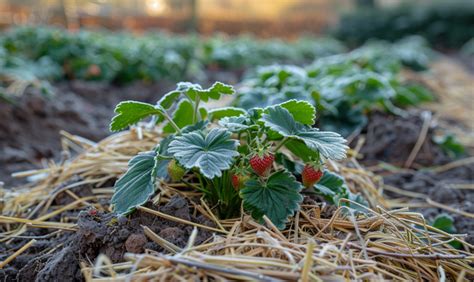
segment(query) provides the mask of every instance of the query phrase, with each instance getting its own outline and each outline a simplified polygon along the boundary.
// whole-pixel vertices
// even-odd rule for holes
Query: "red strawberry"
[[[302,181],[304,186],[308,188],[311,187],[321,179],[323,175],[323,173],[320,167],[319,166],[315,166],[308,164],[306,164],[303,169],[302,174]]]
[[[232,185],[236,191],[237,189],[237,191],[244,187],[245,182],[251,178],[246,174],[244,173],[235,173],[234,175],[233,173],[231,177]]]
[[[96,77],[100,76],[101,72],[101,68],[98,66],[94,64],[93,64],[89,66],[87,70],[87,75],[92,77]]]
[[[98,212],[98,210],[93,208],[93,209],[88,210],[88,214],[91,216],[96,216]]]
[[[261,176],[265,176],[270,172],[274,159],[274,155],[270,153],[266,153],[261,156],[257,154],[251,157],[249,161],[250,165],[255,172],[256,173]]]

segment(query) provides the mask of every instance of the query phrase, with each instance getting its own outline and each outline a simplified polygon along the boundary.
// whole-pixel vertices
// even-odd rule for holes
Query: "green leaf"
[[[398,106],[402,107],[415,106],[425,102],[433,101],[434,97],[430,90],[423,86],[414,84],[412,85],[402,85],[398,83],[392,82],[393,86],[396,91],[396,95],[394,98],[394,103]]]
[[[279,105],[288,110],[293,117],[295,121],[308,125],[312,125],[315,123],[316,111],[315,107],[308,102],[307,101],[299,100],[300,101],[292,99]]]
[[[342,195],[347,196],[347,191],[348,189],[346,185],[343,177],[337,174],[331,172],[327,170],[325,170],[324,174],[320,181],[313,186],[316,192],[324,196],[329,202],[333,204],[337,204],[336,197],[338,195]]]
[[[194,124],[183,127],[181,131],[183,133],[188,133],[193,131],[202,130],[209,124],[209,121],[207,120],[202,120]]]
[[[283,136],[288,137],[296,137],[298,133],[303,132],[307,129],[303,124],[296,122],[292,116],[287,109],[280,107],[282,106],[276,105],[278,106],[267,107],[261,119],[265,125],[278,133]]]
[[[292,160],[287,156],[284,154],[280,152],[276,152],[275,155],[275,162],[280,165],[281,165],[288,171],[293,174],[299,174],[303,169],[303,165],[301,162],[297,162]]]
[[[161,111],[151,104],[133,101],[126,101],[118,104],[114,111],[118,114],[114,116],[110,125],[110,129],[113,131],[117,131],[122,130],[126,128],[131,125],[135,124],[143,119],[153,115],[161,115]]]
[[[346,152],[348,148],[345,144],[346,140],[338,134],[334,132],[324,131],[319,131],[318,129],[307,126],[295,121],[293,117],[288,110],[279,105],[266,108],[266,112],[261,119],[267,127],[283,136],[288,138],[302,141],[308,148],[319,153],[329,159],[340,160],[346,158]]]
[[[367,213],[367,209],[360,207],[360,206],[353,203],[352,202],[358,203],[359,204],[363,206],[368,207],[369,205],[367,201],[361,194],[357,193],[357,194],[350,192],[349,188],[348,191],[348,196],[343,198],[346,198],[352,201],[351,203],[350,201],[349,203],[349,207],[359,212],[366,213]]]
[[[269,177],[265,184],[259,180],[251,179],[245,183],[245,187],[240,190],[240,195],[243,200],[244,206],[255,216],[257,220],[261,219],[261,216],[266,215],[278,229],[284,229],[289,216],[291,216],[299,209],[299,205],[303,199],[299,192],[301,191],[302,187],[301,183],[298,182],[292,174],[284,170],[276,172]]]
[[[434,227],[451,234],[456,233],[456,229],[454,225],[454,219],[449,215],[445,213],[442,213],[437,215],[432,225]]]
[[[462,156],[465,152],[465,148],[464,147],[458,140],[455,135],[451,134],[442,134],[444,135],[439,135],[433,136],[433,142],[434,142],[440,146],[443,151],[453,158],[458,158]]]
[[[243,116],[239,116],[237,117],[233,116],[231,117],[226,117],[222,118],[219,122],[219,125],[226,128],[232,132],[237,133],[248,129],[252,126],[248,125],[250,121],[247,117]]]
[[[363,206],[368,206],[368,202],[359,194],[355,194],[350,191],[343,177],[335,173],[325,170],[323,176],[319,182],[314,185],[315,192],[323,196],[329,203],[334,204],[339,204],[339,200],[343,198],[350,200]],[[348,203],[350,204],[344,203],[341,204],[348,206],[356,211],[365,213],[367,211],[365,209],[351,202]]]
[[[289,150],[295,155],[305,162],[309,162],[311,161],[318,160],[319,158],[319,153],[309,148],[303,141],[295,139],[291,139],[285,143],[285,147]]]
[[[218,120],[219,120],[225,117],[231,117],[243,115],[246,115],[247,113],[244,109],[240,108],[230,107],[223,107],[225,108],[221,108],[210,110],[209,112],[210,120],[213,121],[217,119]]]
[[[201,116],[201,118],[202,120],[207,119],[208,115],[208,112],[206,108],[202,107],[199,108],[199,112]]]
[[[175,90],[171,91],[166,94],[159,100],[157,104],[167,110],[171,108],[181,95],[182,94],[187,95],[191,100],[196,101],[196,97],[200,97],[200,100],[206,102],[210,99],[216,100],[220,99],[221,95],[225,95],[234,94],[235,92],[232,86],[228,85],[218,82],[214,83],[211,87],[207,89],[203,89],[201,85],[188,82],[179,82]]]
[[[211,179],[222,175],[222,171],[229,169],[235,156],[239,155],[236,149],[238,145],[238,141],[230,139],[231,132],[227,130],[218,128],[214,128],[206,135],[202,132],[196,131],[190,132],[177,137],[170,143],[168,151],[178,160],[181,165],[188,169],[195,168],[199,168],[200,172],[207,178]]]
[[[257,108],[252,108],[248,110],[248,115],[251,120],[256,123],[256,122],[260,120],[264,112],[264,109],[256,107]]]
[[[209,98],[216,100],[220,99],[221,95],[231,95],[235,93],[235,91],[233,87],[229,85],[218,82],[216,82],[208,89],[209,93]],[[207,101],[207,99],[203,99],[203,101]]]
[[[434,227],[451,234],[456,233],[457,231],[454,225],[454,219],[449,215],[445,213],[442,213],[437,215],[432,225]],[[461,249],[463,245],[462,244],[459,240],[454,240],[449,243],[452,247],[453,247],[457,249]]]
[[[125,174],[115,183],[115,187],[114,194],[110,202],[114,205],[114,211],[120,214],[126,214],[132,211],[135,207],[144,204],[155,191],[154,187],[155,177],[154,169],[156,168],[155,158],[156,154],[155,152],[148,152],[144,153],[140,153],[129,161],[129,168]]]
[[[167,110],[170,109],[181,94],[181,92],[175,90],[170,92],[169,92],[162,97],[158,102],[157,104]]]
[[[227,95],[234,94],[235,92],[232,86],[227,85],[219,82],[214,83],[211,87],[207,89],[203,89],[199,84],[195,84],[187,82],[178,83],[177,89],[175,90],[188,96],[191,100],[196,101],[197,97],[202,101],[206,102],[210,99],[216,100],[220,99],[221,95]]]
[[[184,127],[193,123],[193,111],[194,111],[192,103],[188,100],[182,100],[178,105],[176,110],[173,115],[172,119],[180,129]],[[168,133],[173,133],[176,131],[175,130],[171,124],[167,123],[163,128],[163,132]]]
[[[155,166],[153,172],[153,176],[157,177],[161,179],[164,179],[168,177],[168,172],[167,168],[170,161],[169,157],[171,156],[169,152],[168,153],[168,148],[171,141],[175,139],[175,135],[170,135],[162,139],[162,140],[155,151],[159,152],[158,153],[155,157]]]
[[[361,130],[367,123],[367,117],[361,109],[355,107],[346,101],[344,101],[332,106],[334,106],[334,112],[326,111],[323,112],[319,119],[320,128],[323,130],[332,131],[336,131],[342,135],[346,137],[352,134],[357,131]]]
[[[346,140],[337,133],[328,131],[319,131],[315,129],[312,129],[305,132],[299,133],[297,139],[302,140],[308,147],[314,151],[319,151],[320,154],[329,159],[340,160],[346,158],[346,152],[348,148],[345,144]]]

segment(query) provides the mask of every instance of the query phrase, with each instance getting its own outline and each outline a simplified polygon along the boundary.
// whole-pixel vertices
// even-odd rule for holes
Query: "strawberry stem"
[[[163,108],[159,109],[161,113],[166,120],[168,120],[169,124],[174,128],[176,132],[180,134],[182,133],[180,129],[177,125],[173,120]]]
[[[283,139],[277,146],[274,150],[275,154],[289,139],[286,137],[283,138]]]
[[[194,107],[193,118],[193,122],[196,123],[198,118],[199,119],[200,119],[199,110],[200,97],[198,96],[197,95]]]

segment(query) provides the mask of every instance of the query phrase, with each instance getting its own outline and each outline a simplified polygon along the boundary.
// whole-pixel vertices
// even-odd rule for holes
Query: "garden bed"
[[[411,111],[407,117],[373,113],[361,135],[354,139],[348,161],[327,163],[329,170],[337,172],[345,178],[351,191],[361,193],[368,201],[367,214],[351,214],[344,208],[327,204],[311,195],[306,195],[302,206],[284,230],[279,230],[267,218],[264,225],[245,215],[221,221],[198,195],[179,184],[167,184],[135,213],[127,218],[114,216],[109,205],[114,183],[127,169],[127,162],[138,152],[151,150],[162,137],[158,132],[139,127],[109,136],[108,125],[115,105],[122,100],[132,99],[153,103],[170,88],[170,84],[136,84],[122,88],[92,83],[72,82],[56,85],[59,95],[49,101],[32,93],[24,96],[16,105],[1,104],[7,135],[0,142],[5,151],[0,160],[5,175],[15,171],[34,169],[16,174],[20,179],[27,177],[33,182],[27,183],[7,178],[6,189],[1,189],[2,203],[0,250],[2,254],[0,261],[13,261],[0,271],[0,277],[25,281],[59,279],[75,280],[110,277],[116,279],[145,278],[157,275],[170,279],[180,276],[190,279],[218,278],[239,279],[317,279],[315,272],[322,279],[422,279],[433,280],[443,275],[452,278],[473,278],[474,272],[469,264],[473,246],[473,204],[472,191],[474,160],[470,157],[456,161],[432,140],[440,128],[437,117],[421,111]],[[447,212],[454,217],[456,234],[450,234],[429,226],[440,212]],[[43,163],[44,168],[36,169],[43,158],[53,158],[60,162]],[[459,251],[448,246],[451,241],[459,241],[463,246]],[[404,207],[412,208],[421,213],[413,213]],[[12,183],[20,187],[11,190]]]
[[[164,187],[150,202],[129,218],[116,218],[109,213],[108,200],[112,191],[110,184],[126,170],[128,159],[139,151],[150,149],[159,137],[158,133],[134,130],[116,134],[93,146],[73,137],[65,138],[63,144],[69,144],[69,148],[80,146],[84,151],[71,161],[48,169],[49,175],[32,186],[15,191],[4,191],[4,215],[0,220],[5,231],[1,240],[6,243],[2,246],[3,260],[26,244],[27,248],[2,273],[7,279],[15,276],[26,280],[63,278],[76,279],[108,276],[117,279],[150,277],[158,274],[171,279],[177,275],[196,279],[224,277],[246,279],[259,277],[263,280],[280,279],[294,280],[308,276],[313,279],[314,272],[326,279],[344,277],[348,279],[364,278],[413,279],[420,277],[433,280],[442,272],[449,277],[458,277],[460,273],[467,278],[474,274],[468,265],[469,243],[464,243],[467,252],[446,247],[439,243],[452,240],[453,236],[428,226],[420,215],[405,209],[386,211],[388,204],[380,194],[380,187],[376,177],[361,167],[353,157],[343,163],[330,163],[329,169],[339,172],[347,179],[351,190],[362,193],[369,201],[370,210],[367,215],[350,214],[340,208],[314,201],[308,195],[287,229],[280,231],[270,222],[262,226],[247,216],[230,220],[217,220],[208,207],[192,192],[171,184]],[[106,254],[108,259],[103,256],[95,257],[100,252]],[[47,171],[37,171],[30,174],[40,174]],[[411,225],[416,222],[421,228]]]

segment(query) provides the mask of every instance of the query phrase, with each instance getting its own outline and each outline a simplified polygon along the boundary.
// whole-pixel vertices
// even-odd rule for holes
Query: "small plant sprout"
[[[111,129],[115,131],[124,129],[151,116],[160,125],[165,136],[153,151],[140,153],[129,161],[129,170],[116,182],[114,195],[112,199],[115,212],[122,214],[130,213],[138,206],[146,202],[161,187],[160,183],[168,181],[185,183],[190,189],[199,190],[221,218],[239,217],[241,206],[257,220],[261,220],[264,214],[279,228],[284,228],[289,216],[293,215],[298,209],[303,199],[302,190],[307,189],[322,195],[332,203],[337,203],[340,198],[356,198],[348,189],[342,177],[323,169],[324,160],[343,160],[346,156],[346,140],[337,133],[325,131],[312,127],[315,121],[316,110],[309,102],[293,100],[264,108],[254,108],[247,110],[241,108],[227,107],[208,110],[200,103],[212,100],[219,100],[222,96],[235,94],[233,87],[217,82],[208,89],[204,89],[199,85],[185,82],[178,84],[176,89],[163,96],[156,105],[131,101],[121,102],[116,108],[117,115],[112,120]]]

